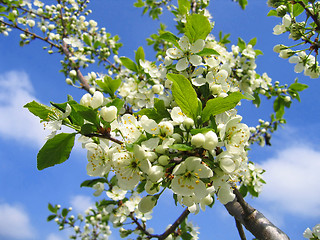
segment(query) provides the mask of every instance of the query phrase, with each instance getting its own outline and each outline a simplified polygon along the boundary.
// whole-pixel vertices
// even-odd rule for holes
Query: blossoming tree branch
[[[95,197],[106,192],[106,197],[83,215],[76,217],[70,215],[71,209],[49,204],[50,215],[48,221],[55,220],[61,230],[69,227],[73,228],[72,239],[107,239],[111,233],[110,226],[118,228],[121,237],[135,237],[139,239],[198,239],[198,232],[188,220],[188,215],[197,213],[217,204],[216,198],[235,219],[240,238],[246,239],[242,225],[258,239],[289,239],[287,235],[275,226],[256,209],[249,205],[244,198],[247,194],[257,198],[264,184],[263,171],[247,158],[251,144],[270,145],[272,133],[277,130],[278,126],[285,123],[284,115],[285,109],[290,107],[294,100],[300,101],[299,93],[309,86],[295,80],[289,85],[283,85],[277,81],[273,83],[266,73],[257,73],[255,60],[262,52],[254,48],[257,39],[252,39],[247,43],[241,39],[228,50],[228,35],[221,35],[217,38],[211,35],[213,24],[208,10],[209,0],[178,0],[175,6],[170,0],[154,1],[138,0],[133,4],[154,19],[158,18],[164,8],[172,12],[175,17],[177,33],[167,32],[164,25],[148,39],[148,44],[153,46],[156,54],[156,61],[147,60],[142,46],[136,50],[134,59],[117,56],[120,45],[118,36],[113,36],[90,19],[89,0],[56,0],[54,4],[46,4],[38,0],[31,1],[17,0],[0,0],[0,33],[7,36],[12,31],[20,31],[20,45],[24,46],[35,40],[40,40],[49,54],[59,54],[63,56],[61,71],[66,75],[66,83],[85,92],[79,103],[69,95],[64,103],[51,103],[50,107],[32,100],[24,106],[40,120],[51,133],[37,155],[37,168],[41,170],[63,163],[68,159],[74,145],[76,136],[87,152],[87,174],[91,177],[80,186],[93,188]],[[320,74],[317,58],[318,54],[320,25],[319,14],[320,3],[316,1],[300,0],[269,0],[270,11],[268,15],[282,18],[282,23],[274,27],[274,34],[288,34],[297,43],[293,46],[278,45],[273,49],[283,58],[289,58],[290,63],[295,63],[294,72],[303,72],[312,78],[318,78]],[[165,191],[172,195],[172,204],[181,205],[186,209],[161,233],[155,233],[147,225],[153,209],[162,198]],[[268,120],[259,120],[257,127],[248,127],[237,112],[241,101],[250,101],[259,108],[261,95],[273,102],[274,111]],[[305,231],[304,236],[309,239],[320,239],[320,225]],[[102,74],[92,71],[95,64],[101,64],[105,70]],[[238,0],[239,5],[244,9],[248,1]],[[61,125],[71,129],[68,133],[61,132]]]

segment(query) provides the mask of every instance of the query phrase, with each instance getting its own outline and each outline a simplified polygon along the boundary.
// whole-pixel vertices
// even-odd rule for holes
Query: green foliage
[[[233,92],[228,96],[224,98],[220,98],[210,99],[203,110],[201,117],[202,117],[202,121],[205,122],[209,120],[210,116],[213,116],[224,112],[229,110],[233,108],[238,104],[241,99],[248,99],[244,95],[239,92]]]
[[[167,78],[173,82],[172,89],[172,94],[179,107],[180,107],[184,114],[193,119],[196,120],[197,116],[197,112],[198,104],[197,95],[189,80],[182,75],[169,73],[168,75],[167,73]]]
[[[54,113],[51,108],[50,108],[47,106],[42,104],[35,101],[33,101],[23,106],[26,108],[33,114],[41,119],[45,121],[48,121],[49,117],[50,114],[54,114]]]
[[[195,42],[198,39],[205,39],[211,31],[212,29],[211,25],[208,19],[203,15],[198,14],[194,14],[187,17],[187,21],[185,25],[185,34],[189,39],[191,43]]]
[[[49,167],[65,162],[69,157],[72,149],[74,145],[75,135],[75,133],[61,133],[57,135],[56,135],[52,138],[48,140],[40,150],[37,156],[37,166],[38,170],[42,170]]]
[[[102,79],[104,80],[96,80],[96,82],[98,85],[103,91],[104,92],[110,95],[110,97],[114,98],[115,97],[115,93],[120,86],[122,82],[121,79],[115,79],[113,80],[110,76],[106,76]],[[131,61],[130,58],[129,60]]]

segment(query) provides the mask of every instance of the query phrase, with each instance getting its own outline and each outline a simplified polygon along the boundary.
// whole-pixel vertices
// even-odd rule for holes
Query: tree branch
[[[257,238],[260,240],[289,240],[289,237],[282,231],[272,223],[260,212],[252,207],[247,203],[243,200],[239,200],[237,196],[233,201],[226,204],[225,206],[230,215],[232,215],[240,223]],[[253,209],[253,210],[248,216],[248,211]]]

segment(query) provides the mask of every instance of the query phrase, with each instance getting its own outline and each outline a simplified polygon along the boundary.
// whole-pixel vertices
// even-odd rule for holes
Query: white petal
[[[232,191],[231,187],[223,187],[219,189],[218,196],[219,201],[223,204],[227,204],[229,202],[233,201],[235,197],[235,196]]]
[[[192,78],[192,84],[195,86],[201,86],[205,84],[207,82],[205,78],[201,77],[196,77],[198,78]]]
[[[176,176],[172,181],[171,185],[172,191],[173,191],[177,194],[179,194],[183,196],[189,196],[193,194],[193,190],[191,186],[189,181],[183,178],[183,176]]]
[[[190,43],[188,37],[184,36],[180,38],[179,43],[178,41],[180,48],[181,46],[182,51],[187,51],[189,49],[190,45]]]
[[[203,39],[199,39],[197,40],[192,45],[191,43],[190,49],[192,53],[197,53],[201,51],[201,49],[202,51],[205,45],[205,41]]]
[[[144,114],[141,118],[140,123],[141,121],[141,125],[146,132],[152,134],[159,134],[160,131],[158,125],[153,119],[150,119],[146,116]]]
[[[198,180],[194,179],[192,186],[194,187],[194,192],[197,197],[197,198],[201,199],[207,196],[208,192],[207,192],[205,184],[200,180]]]
[[[189,63],[187,58],[185,57],[181,59],[180,59],[177,64],[176,66],[176,70],[178,71],[182,71],[186,69],[188,67]]]
[[[172,59],[177,59],[182,57],[183,56],[183,52],[179,49],[175,48],[169,48],[166,52],[167,56],[168,56]],[[168,65],[172,64],[170,63],[171,64],[166,64]]]
[[[191,55],[189,59],[191,64],[195,66],[198,66],[202,64],[202,57],[197,55]]]

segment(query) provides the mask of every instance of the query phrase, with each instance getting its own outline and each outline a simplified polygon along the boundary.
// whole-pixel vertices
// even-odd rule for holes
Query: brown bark
[[[245,208],[238,202],[237,198],[231,202],[227,203],[225,206],[228,211],[230,215],[234,216],[237,221],[238,221],[259,240],[289,240],[289,238],[286,234],[267,219],[262,213],[257,210],[252,208],[247,202]],[[250,210],[250,213],[247,211]]]

